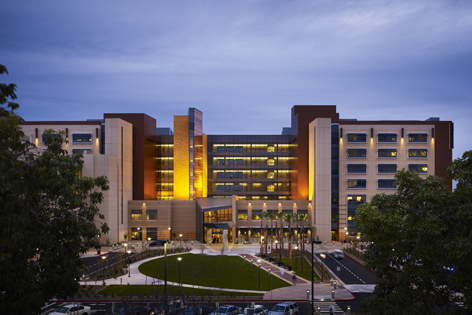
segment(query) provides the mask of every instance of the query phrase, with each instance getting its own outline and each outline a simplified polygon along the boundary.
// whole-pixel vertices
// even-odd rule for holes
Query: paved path
[[[292,285],[293,281],[292,279],[293,273],[285,270],[282,276],[280,267],[261,259],[261,266],[265,271],[271,270],[271,273],[289,283],[292,286],[271,290],[273,291],[263,291],[241,290],[220,288],[197,286],[195,288],[218,290],[224,291],[264,293],[263,300],[284,301],[290,300],[297,301],[307,301],[311,294],[307,295],[307,290],[311,292],[311,282],[297,276],[296,285]],[[139,265],[153,259],[159,258],[164,256],[159,256],[136,262],[130,265],[131,271],[131,276],[126,275],[113,279],[109,279],[105,280],[107,284],[159,284],[163,284],[163,280],[149,277],[139,272]],[[244,258],[250,263],[250,258],[256,263],[258,258],[254,255],[260,251],[260,245],[238,245],[230,244],[229,248],[223,252],[226,255],[238,255]],[[206,245],[195,242],[190,253],[199,254],[203,253],[209,255],[221,255],[222,251],[222,244],[218,244]],[[314,293],[315,301],[326,300],[331,300],[333,287],[328,283],[316,283]],[[335,292],[335,300],[341,301],[346,300],[353,300],[354,297],[345,287],[339,286]],[[183,284],[184,287],[192,288],[194,285]],[[177,285],[179,284],[168,281],[168,285]],[[89,253],[88,255],[93,255],[93,253]],[[170,256],[180,254],[171,254]]]

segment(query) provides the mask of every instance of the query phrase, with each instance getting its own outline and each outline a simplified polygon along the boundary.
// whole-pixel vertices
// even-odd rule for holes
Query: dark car
[[[164,240],[164,239],[162,240],[157,240],[150,243],[149,246],[153,247],[154,246],[164,246],[164,244],[168,242],[168,240]]]

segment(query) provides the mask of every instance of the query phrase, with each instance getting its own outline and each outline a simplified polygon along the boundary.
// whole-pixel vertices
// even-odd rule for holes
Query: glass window
[[[138,227],[139,228],[131,228],[131,240],[142,240],[142,229]]]
[[[247,220],[248,217],[247,210],[238,210],[238,215],[237,219],[240,220]]]
[[[225,150],[224,146],[217,146],[217,152],[224,152],[224,148]]]
[[[151,240],[152,241],[157,240],[157,228],[148,227],[147,229],[146,227],[146,236],[147,240],[149,237]]]
[[[243,147],[241,146],[235,146],[234,148],[234,152],[238,152],[239,153],[243,152]]]
[[[427,143],[428,141],[428,137],[427,133],[409,133],[408,136],[408,142],[417,143]]]
[[[274,179],[275,177],[275,173],[273,172],[267,172],[267,178],[270,179]]]
[[[413,158],[427,158],[427,149],[408,149],[408,157]]]
[[[131,210],[131,220],[142,220],[142,210]]]
[[[347,136],[347,142],[350,143],[366,143],[366,133],[348,133]]]
[[[232,192],[234,187],[234,185],[230,184],[232,185],[226,185],[226,191]]]
[[[252,210],[252,220],[261,220],[261,216],[260,215],[262,212],[262,210]]]
[[[275,190],[275,186],[273,185],[268,185],[267,187],[267,191],[270,192],[274,192]]]
[[[243,165],[243,159],[235,159],[235,165]]]
[[[395,179],[379,179],[378,182],[378,188],[381,189],[395,189],[397,188],[396,181]]]
[[[381,158],[396,158],[397,156],[397,149],[378,149],[378,157]]]
[[[347,157],[350,158],[365,158],[366,156],[366,149],[347,149]]]
[[[347,182],[347,188],[350,189],[365,189],[366,187],[366,179],[348,179]]]
[[[267,165],[271,166],[275,165],[275,161],[272,159],[268,159],[267,161]]]
[[[226,146],[226,152],[234,152],[234,146]]]
[[[378,164],[378,168],[377,172],[380,173],[395,173],[397,170],[397,164]]]
[[[90,133],[75,133],[73,134],[72,135],[72,142],[75,143],[92,143],[92,134]]]
[[[229,180],[230,179],[234,178],[234,172],[226,172],[226,176]]]
[[[92,154],[92,149],[72,149],[72,155],[83,154],[81,155]]]
[[[377,136],[377,142],[380,143],[396,143],[397,141],[397,134],[395,133],[379,133]]]
[[[243,190],[243,185],[234,185],[234,191],[238,192],[242,192]]]
[[[348,204],[360,204],[365,203],[366,199],[366,195],[349,195],[347,196]]]
[[[217,159],[217,165],[225,165],[225,160],[223,159]]]
[[[234,165],[234,159],[227,159],[226,161],[226,165]]]
[[[420,174],[426,174],[428,170],[428,165],[426,164],[409,164],[408,167],[410,171],[412,171],[416,172]]]
[[[225,176],[224,172],[217,172],[217,178],[219,179],[223,179]]]
[[[243,172],[235,172],[235,178],[239,178],[237,179],[243,178]]]
[[[217,191],[221,192],[224,191],[225,187],[223,184],[219,184],[221,185],[217,185]]]
[[[157,210],[146,210],[146,219],[149,220],[157,220]]]
[[[351,173],[364,174],[366,173],[366,164],[347,164],[347,173]]]
[[[42,143],[45,143],[47,138],[51,137],[55,137],[59,138],[62,137],[61,134],[51,134],[47,135],[43,134],[42,137]]]

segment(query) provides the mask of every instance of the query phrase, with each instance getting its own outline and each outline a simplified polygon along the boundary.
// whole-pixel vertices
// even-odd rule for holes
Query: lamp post
[[[129,260],[128,269],[128,273],[129,271],[128,277],[130,277],[130,262]],[[128,261],[129,259],[129,255],[130,257],[131,250],[129,250],[127,251],[128,255]]]
[[[295,256],[296,260],[296,265],[298,268],[298,246],[293,247],[295,248],[296,252],[297,255]]]
[[[168,227],[169,233],[169,241],[173,240],[172,239],[171,227]]]
[[[180,257],[177,258],[177,259],[179,263],[179,279],[178,277],[179,286],[181,286],[181,276],[180,278],[181,274],[181,262],[182,258]]]
[[[276,248],[276,257],[277,259],[278,251],[278,240],[275,240]]]
[[[146,238],[148,239],[148,251],[150,248],[150,243],[151,237]]]
[[[259,264],[259,291],[261,288],[260,276],[261,272],[261,259],[258,259],[257,261]]]
[[[324,282],[324,260],[326,256],[324,253],[321,253],[320,255],[322,259],[322,282]]]
[[[105,269],[105,265],[104,263],[103,272],[103,285],[105,285],[105,274],[104,276]],[[106,255],[101,256],[101,257],[103,260],[105,264],[106,256]]]
[[[180,248],[182,248],[182,234],[179,234],[180,240]]]

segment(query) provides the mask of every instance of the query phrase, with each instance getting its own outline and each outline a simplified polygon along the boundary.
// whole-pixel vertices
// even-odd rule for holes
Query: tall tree
[[[271,221],[270,235],[271,241],[270,247],[271,251],[271,258],[273,258],[273,251],[274,253],[273,246],[273,222],[274,218],[276,221],[277,217],[277,216],[275,212],[273,211],[269,211],[268,214],[267,218]]]
[[[102,200],[102,191],[108,189],[106,177],[80,178],[83,162],[80,155],[69,156],[62,148],[64,137],[52,136],[52,131],[45,132],[47,149],[42,152],[26,139],[19,125],[24,120],[13,111],[18,108],[18,104],[14,103],[16,86],[12,84],[0,84],[0,254],[0,313],[9,314],[38,314],[45,301],[53,297],[66,298],[74,295],[79,289],[79,272],[82,262],[79,255],[91,248],[99,248],[97,235],[108,231],[107,225],[99,222],[105,218],[99,212],[98,205]],[[0,74],[7,73],[6,68],[0,64]]]
[[[289,213],[283,215],[283,220],[287,223],[288,227],[288,239],[289,257],[289,265],[292,266],[292,245],[291,240],[292,242],[292,231],[291,224],[293,221],[294,215]]]
[[[446,219],[455,212],[451,207],[451,195],[438,176],[429,176],[425,179],[420,178],[418,174],[405,170],[400,170],[395,175],[398,188],[395,194],[387,195],[383,193],[373,196],[370,202],[359,206],[356,215],[356,225],[364,241],[373,242],[367,249],[365,257],[366,267],[375,270],[379,279],[372,296],[363,302],[363,310],[371,314],[431,314],[439,312],[445,314],[458,314],[456,310],[451,310],[452,301],[456,299],[456,289],[450,286],[451,277],[445,268],[453,265],[449,257],[450,250],[446,245],[451,232],[451,227]]]
[[[297,224],[301,224],[301,236],[300,253],[302,253],[301,255],[300,272],[303,273],[303,269],[304,251],[305,246],[304,243],[304,227],[305,223],[308,219],[308,216],[309,215],[300,213],[296,215]]]

